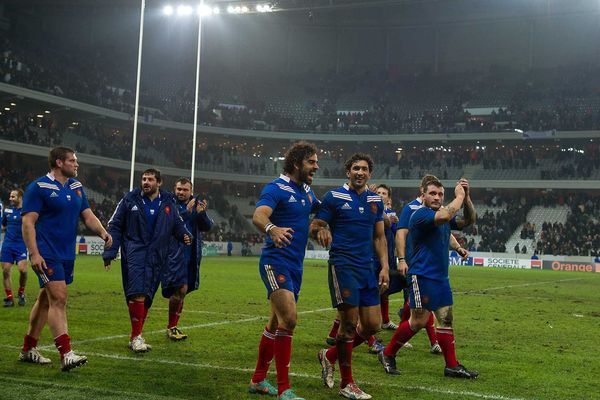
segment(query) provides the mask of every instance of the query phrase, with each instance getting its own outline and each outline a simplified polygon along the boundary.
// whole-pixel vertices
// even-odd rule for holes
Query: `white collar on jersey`
[[[423,202],[423,200],[419,197],[415,199],[417,200],[416,201],[420,203],[421,205]]]
[[[346,182],[343,186],[344,189],[349,190],[350,190],[349,186]]]
[[[280,174],[279,178],[289,183],[290,181],[290,177],[287,176],[283,174]]]
[[[53,181],[55,181],[56,180],[54,175],[53,172],[50,172],[46,174],[47,177]]]

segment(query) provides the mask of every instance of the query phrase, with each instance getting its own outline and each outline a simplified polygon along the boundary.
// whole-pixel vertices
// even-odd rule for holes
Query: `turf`
[[[137,356],[127,349],[129,324],[117,263],[113,270],[105,273],[100,257],[84,256],[77,259],[75,282],[70,287],[68,310],[69,328],[75,350],[89,356],[89,365],[68,373],[60,373],[59,360],[48,330],[44,330],[40,343],[44,354],[54,360],[51,366],[26,365],[16,361],[33,299],[37,292],[37,280],[30,278],[27,288],[27,306],[0,310],[3,341],[0,345],[0,399],[257,399],[256,395],[247,394],[247,386],[255,363],[257,346],[269,309],[263,285],[258,275],[256,258],[204,258],[201,275],[201,289],[187,298],[180,326],[190,337],[186,342],[174,343],[166,339],[167,302],[158,295],[145,327],[145,339],[153,345],[153,352]],[[597,336],[600,327],[599,274],[525,270],[509,270],[472,267],[452,267],[451,276],[455,298],[455,325],[457,353],[461,362],[482,374],[475,382],[443,378],[443,357],[429,354],[429,345],[425,333],[419,333],[412,341],[415,350],[401,350],[397,359],[402,376],[386,376],[375,356],[367,353],[366,345],[354,351],[354,374],[363,389],[378,399],[581,399],[600,398],[596,375],[600,369]],[[322,387],[316,354],[323,345],[335,312],[330,307],[325,265],[318,261],[306,261],[303,286],[298,306],[299,316],[291,367],[293,387],[306,399],[331,399],[339,397],[336,391]],[[391,304],[393,319],[400,304],[400,295],[395,295]],[[390,331],[379,334],[386,341],[392,336]],[[12,274],[16,286],[17,273]]]

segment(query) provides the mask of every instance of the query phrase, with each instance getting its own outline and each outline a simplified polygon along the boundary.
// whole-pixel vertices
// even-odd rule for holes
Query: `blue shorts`
[[[448,280],[441,281],[429,279],[421,276],[413,275],[409,275],[407,279],[408,279],[410,291],[409,298],[410,309],[421,308],[431,311],[435,311],[440,308],[445,306],[449,306],[453,304],[453,298],[451,288]]]
[[[291,291],[294,295],[296,302],[298,301],[299,294],[302,282],[302,270],[280,265],[264,264],[259,264],[260,275],[267,290],[267,298],[269,298],[274,291],[280,289],[285,289]]]
[[[378,281],[375,277],[373,268],[360,268],[344,266],[345,267],[336,266],[330,263],[328,270],[328,279],[332,306],[335,308],[342,304],[348,304],[353,306],[364,307],[374,306],[380,304],[380,297]]]
[[[143,295],[149,299],[148,305],[152,304],[154,296],[160,284],[160,276],[161,271],[157,267],[135,264],[131,264],[122,261],[121,266],[121,270],[123,286],[126,299],[134,296]]]
[[[45,274],[36,273],[39,282],[40,288],[43,288],[47,281],[64,281],[68,285],[73,282],[74,270],[74,260],[54,260],[45,258],[46,267]]]
[[[25,244],[14,243],[10,243],[5,241],[2,245],[0,253],[0,262],[14,264],[27,259],[27,250]]]

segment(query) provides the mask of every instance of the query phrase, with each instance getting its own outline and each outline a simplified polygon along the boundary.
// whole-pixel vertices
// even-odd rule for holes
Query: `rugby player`
[[[67,300],[67,286],[73,282],[76,238],[79,216],[87,226],[105,241],[105,248],[111,248],[112,238],[91,210],[81,182],[75,179],[79,166],[74,150],[64,147],[56,147],[49,152],[49,162],[50,172],[31,183],[25,191],[22,212],[22,230],[23,238],[28,250],[32,268],[38,277],[40,288],[39,294],[32,308],[29,319],[29,326],[19,358],[20,361],[41,364],[49,364],[51,360],[41,355],[37,349],[37,345],[42,329],[47,322],[61,357],[61,371],[67,371],[87,363],[87,357],[75,354],[71,349],[67,326],[66,306]]]
[[[284,400],[302,400],[291,388],[289,380],[289,370],[292,347],[292,339],[297,319],[296,304],[302,283],[303,263],[308,238],[309,216],[319,207],[319,202],[310,187],[314,174],[319,170],[316,146],[311,143],[299,142],[292,145],[286,153],[284,160],[283,174],[265,186],[257,203],[253,218],[254,225],[266,234],[266,239],[259,263],[259,271],[267,292],[271,307],[270,318],[264,330],[259,344],[257,364],[249,386],[249,392],[274,396]],[[275,357],[277,376],[277,389],[266,378],[269,366]]]
[[[4,307],[10,307],[14,306],[11,278],[11,273],[12,265],[16,263],[20,274],[19,277],[18,302],[19,306],[26,305],[25,290],[27,279],[27,249],[23,240],[22,233],[22,222],[21,211],[23,200],[23,191],[20,189],[15,189],[10,192],[9,202],[11,207],[6,207],[3,212],[1,224],[2,230],[5,234],[0,253],[0,261],[3,267],[4,288],[7,297],[4,300]]]

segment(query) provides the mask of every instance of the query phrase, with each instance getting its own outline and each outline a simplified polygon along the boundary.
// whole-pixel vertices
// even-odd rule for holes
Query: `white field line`
[[[129,361],[158,363],[170,365],[177,365],[202,369],[221,370],[251,374],[255,370],[248,368],[232,367],[222,366],[205,363],[194,363],[164,359],[149,358],[126,356],[115,354],[108,354],[89,352],[81,352],[89,356]],[[471,391],[458,391],[446,389],[440,389],[432,387],[384,383],[361,380],[358,382],[365,385],[384,387],[398,388],[398,389],[436,393],[451,396],[466,396],[480,399],[499,400],[526,400],[523,398],[519,398],[493,394],[480,393]],[[302,373],[289,372],[291,377],[304,378],[314,380],[322,380],[321,376]]]
[[[88,386],[84,386],[68,384],[59,384],[51,382],[29,380],[4,376],[0,376],[0,382],[15,383],[26,387],[37,386],[48,388],[53,388],[67,390],[75,389],[84,392],[102,393],[111,395],[115,395],[121,398],[126,398],[166,400],[180,400],[180,398],[175,398],[171,395],[167,396],[162,396],[149,393],[142,393],[121,391]]]
[[[478,293],[486,291],[500,290],[517,287],[522,287],[542,285],[561,282],[582,280],[582,278],[574,278],[551,281],[546,281],[531,283],[511,285],[468,291],[459,292],[453,293],[457,295],[473,293]],[[259,320],[264,320],[269,319],[265,316],[258,316],[237,320],[226,320],[187,326],[182,326],[181,330],[187,330],[225,325],[233,323],[238,323],[251,322]],[[119,334],[117,335],[113,335],[80,340],[71,342],[74,345],[109,340],[125,338],[129,338],[129,334]],[[332,307],[302,311],[297,314],[301,315],[324,312],[334,312]],[[145,332],[144,335],[147,336],[158,334],[162,334],[166,331],[162,329],[153,331]],[[49,344],[51,345],[39,346],[40,349],[50,349],[54,347],[54,344]],[[404,301],[402,297],[394,299],[390,299],[390,302],[397,302]]]

